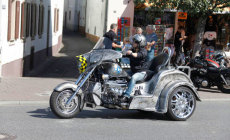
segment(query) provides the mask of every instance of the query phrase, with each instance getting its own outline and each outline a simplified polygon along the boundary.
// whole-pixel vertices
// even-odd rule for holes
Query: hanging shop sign
[[[178,12],[178,19],[186,20],[187,18],[187,13],[185,12]]]
[[[118,36],[118,41],[124,41],[122,40],[126,37],[129,37],[130,35],[130,18],[128,17],[120,17],[122,18],[118,18],[118,32],[117,30]]]

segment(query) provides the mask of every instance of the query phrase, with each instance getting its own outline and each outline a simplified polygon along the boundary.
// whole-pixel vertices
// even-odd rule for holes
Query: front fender
[[[75,83],[71,82],[65,82],[60,84],[54,88],[55,91],[59,91],[59,92],[64,90],[65,89],[72,89],[74,92],[76,90],[77,86]]]
[[[60,84],[54,88],[54,91],[56,91],[60,92],[66,89],[73,89],[71,90],[76,91],[77,87],[77,85],[75,83],[71,82],[65,82]],[[80,94],[81,102],[80,110],[82,110],[84,106],[84,95],[81,89],[78,94],[79,96]]]
[[[158,99],[156,107],[156,111],[162,113],[166,113],[168,108],[168,100],[171,92],[177,88],[178,87],[182,86],[187,87],[195,94],[196,98],[196,100],[201,101],[201,100],[197,91],[194,86],[190,83],[189,83],[186,81],[174,81],[167,84],[167,85],[162,91]]]

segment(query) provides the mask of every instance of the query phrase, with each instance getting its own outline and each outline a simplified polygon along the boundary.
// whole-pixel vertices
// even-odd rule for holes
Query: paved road
[[[0,106],[0,140],[3,135],[9,135],[10,139],[27,140],[62,140],[66,139],[83,140],[138,140],[142,139],[167,140],[172,140],[176,139],[183,140],[230,140],[230,120],[229,122],[230,114],[230,102],[220,102],[206,101],[197,104],[197,108],[193,116],[188,120],[184,122],[169,121],[165,116],[153,113],[143,114],[137,111],[110,110],[98,107],[96,110],[87,108],[76,117],[77,118],[67,120],[63,119],[59,119],[54,116],[48,107],[48,105],[34,106]]]

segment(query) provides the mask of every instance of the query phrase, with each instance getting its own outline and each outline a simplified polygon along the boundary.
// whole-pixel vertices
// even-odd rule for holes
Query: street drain
[[[12,140],[16,139],[16,136],[11,136],[7,134],[1,133],[0,134],[0,140]]]

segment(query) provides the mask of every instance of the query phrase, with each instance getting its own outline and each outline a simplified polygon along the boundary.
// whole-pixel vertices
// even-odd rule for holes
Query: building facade
[[[62,39],[63,17],[64,0],[1,0],[0,5],[0,29],[0,43],[1,53],[0,58],[1,76],[6,77],[17,77],[24,76],[36,67],[40,65],[46,58],[58,52],[61,46]]]
[[[109,30],[111,24],[114,23],[118,23],[118,19],[124,17],[129,19],[129,29],[132,29],[133,24],[134,12],[134,5],[133,0],[67,0],[65,1],[64,24],[64,29],[75,31],[79,31],[92,41],[95,42],[101,37],[102,37],[105,32]],[[129,30],[129,33],[131,33],[131,30]]]

